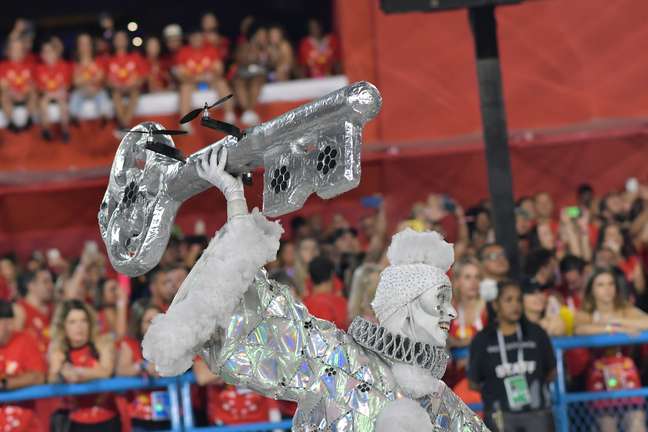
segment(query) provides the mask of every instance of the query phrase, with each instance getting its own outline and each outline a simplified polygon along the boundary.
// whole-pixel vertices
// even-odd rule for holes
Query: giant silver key
[[[376,87],[367,82],[357,82],[299,107],[265,123],[246,130],[240,140],[230,135],[191,155],[183,162],[145,148],[152,136],[144,133],[129,133],[124,136],[117,151],[110,173],[109,184],[101,204],[98,217],[101,235],[106,245],[111,263],[117,271],[132,276],[141,275],[157,265],[167,245],[177,210],[184,201],[209,188],[210,184],[199,177],[196,170],[196,161],[205,153],[220,145],[228,148],[227,171],[235,176],[247,173],[260,167],[264,168],[263,214],[274,217],[301,209],[309,195],[314,193],[325,199],[330,199],[356,187],[360,183],[362,133],[364,125],[378,114],[381,106],[381,97]],[[163,129],[161,124],[146,122],[133,128],[141,131]],[[175,148],[173,140],[167,136],[156,136],[156,142]]]

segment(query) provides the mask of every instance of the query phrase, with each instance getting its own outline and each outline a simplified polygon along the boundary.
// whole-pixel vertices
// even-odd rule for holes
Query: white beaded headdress
[[[401,307],[411,302],[429,289],[438,287],[443,285],[450,286],[450,280],[446,274],[454,260],[454,253],[453,246],[445,241],[439,233],[431,231],[417,232],[408,228],[393,236],[387,255],[390,265],[381,274],[380,279],[372,305],[378,319],[382,323]]]

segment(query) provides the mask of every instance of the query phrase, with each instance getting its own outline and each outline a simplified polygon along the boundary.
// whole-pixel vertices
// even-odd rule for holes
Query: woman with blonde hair
[[[453,271],[453,286],[454,306],[457,311],[457,318],[451,322],[449,333],[449,346],[454,347],[465,347],[469,345],[474,335],[485,327],[487,319],[486,303],[480,296],[479,288],[481,280],[481,270],[479,262],[476,259],[467,257],[454,264]]]
[[[111,337],[99,337],[95,311],[88,305],[77,299],[63,301],[57,308],[52,327],[52,340],[50,344],[48,382],[78,383],[98,379],[109,378],[113,372],[115,358],[114,345]],[[65,410],[57,412],[54,417],[60,428],[71,431],[109,431],[120,430],[120,420],[113,395],[105,394],[64,398]]]
[[[376,321],[374,313],[371,304],[375,294],[379,279],[380,273],[383,267],[378,264],[372,263],[365,263],[356,269],[353,275],[351,288],[348,305],[349,315],[349,321],[353,320],[356,316],[361,316],[372,321]]]

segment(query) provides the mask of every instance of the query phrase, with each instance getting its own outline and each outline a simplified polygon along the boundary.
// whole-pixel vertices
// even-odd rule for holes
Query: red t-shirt
[[[101,79],[105,71],[104,66],[99,59],[95,59],[90,62],[85,64],[80,63],[76,63],[74,72],[76,76],[80,76],[84,81],[89,82],[98,83]]]
[[[108,393],[101,393],[103,394],[82,396],[66,398],[66,405],[71,409],[70,419],[77,423],[92,424],[104,422],[111,419],[117,415],[116,407],[113,394]],[[73,366],[90,368],[97,366],[99,360],[97,351],[89,344],[79,348],[70,349],[68,356],[68,360]]]
[[[168,85],[168,76],[169,64],[162,59],[155,60],[145,59],[148,82],[149,91],[156,91],[165,89]]]
[[[228,58],[230,51],[230,40],[220,34],[217,41],[214,45],[205,37],[203,47],[213,47],[217,49],[220,55],[218,56],[221,58]]]
[[[212,46],[208,45],[200,48],[195,48],[191,46],[185,46],[179,50],[175,60],[177,65],[184,68],[185,72],[193,76],[200,75],[210,70],[213,66],[215,62],[221,59],[218,49],[217,49]]]
[[[24,95],[33,87],[34,81],[33,65],[24,59],[22,62],[7,61],[0,63],[0,80],[7,85],[12,92],[20,95]]]
[[[344,284],[337,276],[333,276],[333,293],[342,296],[343,294]],[[313,283],[310,277],[306,277],[305,283],[303,297],[307,297],[311,294],[313,287]]]
[[[51,305],[47,307],[47,312],[44,312],[27,302],[25,299],[21,299],[16,303],[21,306],[25,314],[24,330],[29,332],[36,338],[38,348],[42,353],[46,354],[50,338],[50,326],[52,314],[53,311]]]
[[[320,293],[318,294],[312,294],[305,298],[304,298],[303,302],[311,314],[318,318],[332,322],[339,328],[346,331],[348,324],[348,317],[347,300],[340,295],[332,293]]]
[[[50,93],[68,89],[70,87],[72,79],[72,71],[69,63],[60,60],[51,65],[45,64],[40,64],[36,66],[35,73],[37,87],[40,91]]]
[[[324,77],[332,74],[334,63],[339,59],[339,51],[337,39],[334,35],[327,35],[320,42],[310,36],[301,40],[299,51],[299,63],[307,67],[307,75],[310,77]]]
[[[144,59],[137,53],[126,53],[124,54],[116,54],[107,59],[106,66],[108,81],[111,83],[119,85],[126,85],[131,84],[134,80],[145,76],[146,72],[146,65]]]
[[[271,409],[279,409],[276,401],[265,397],[248,389],[241,388],[229,385],[222,386],[214,385],[209,385],[207,388],[207,411],[208,419],[211,424],[222,424],[227,425],[257,422],[268,422]]]
[[[26,331],[21,331],[13,333],[7,344],[0,346],[0,378],[12,377],[31,372],[40,372],[45,373],[47,368],[44,356],[38,349],[34,337]],[[18,431],[39,430],[40,424],[34,410],[34,401],[15,404],[4,404],[0,406],[0,431]]]

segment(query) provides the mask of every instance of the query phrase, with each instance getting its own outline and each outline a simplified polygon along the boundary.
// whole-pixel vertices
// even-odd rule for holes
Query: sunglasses
[[[487,260],[493,261],[498,259],[500,258],[504,258],[506,257],[505,253],[501,252],[490,252],[492,253],[485,254],[484,257]]]

